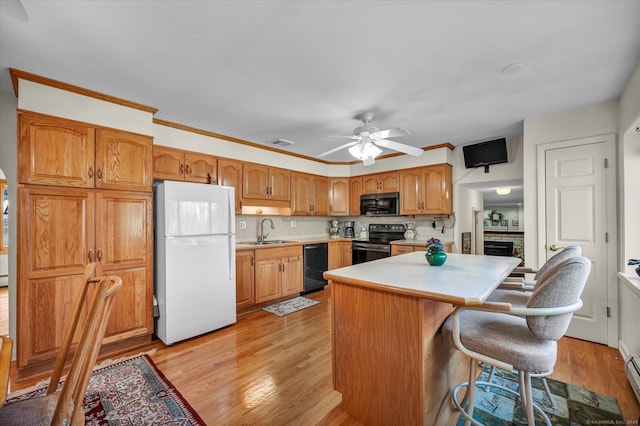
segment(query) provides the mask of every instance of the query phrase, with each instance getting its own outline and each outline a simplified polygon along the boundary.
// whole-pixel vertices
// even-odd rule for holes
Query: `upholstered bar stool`
[[[569,245],[560,252],[550,258],[537,270],[533,270],[529,268],[515,268],[514,272],[531,273],[535,273],[533,280],[527,280],[517,277],[507,277],[504,281],[494,293],[494,297],[498,297],[504,290],[534,291],[536,281],[549,270],[560,263],[572,257],[581,255],[582,253],[581,247],[577,245]]]
[[[580,256],[582,252],[581,247],[576,245],[570,245],[563,250],[552,257],[539,269],[535,272],[534,281],[506,281],[488,297],[487,301],[508,303],[512,305],[521,307],[525,306],[535,287],[537,282],[556,266],[566,260],[576,256]],[[535,375],[532,377],[540,377],[546,392],[554,410],[556,407],[551,396],[551,392],[545,377]],[[495,367],[492,366],[487,382],[492,382],[495,372]]]
[[[507,303],[490,302],[477,306],[459,307],[443,324],[443,336],[453,346],[471,358],[469,380],[455,387],[452,392],[453,402],[466,419],[466,423],[481,424],[473,418],[475,391],[476,385],[496,387],[519,398],[529,425],[534,426],[534,409],[539,412],[546,424],[550,425],[549,417],[533,402],[531,380],[532,375],[547,375],[552,371],[557,359],[557,342],[567,330],[573,313],[582,307],[581,295],[590,272],[591,264],[589,260],[578,255],[557,265],[539,280],[525,307],[515,307]],[[477,381],[476,367],[479,361],[517,374],[519,378],[519,392],[515,391],[494,383]],[[467,393],[462,405],[457,396],[458,390],[467,386]],[[467,409],[462,408],[466,401]]]

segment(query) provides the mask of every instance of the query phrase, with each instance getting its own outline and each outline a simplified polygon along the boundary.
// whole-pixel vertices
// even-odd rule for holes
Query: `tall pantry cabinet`
[[[28,112],[18,112],[18,139],[18,211],[17,360],[19,375],[26,376],[50,369],[59,347],[86,264],[95,260],[105,274],[121,276],[124,285],[114,299],[103,346],[121,348],[149,341],[153,330],[152,301],[153,289],[152,142],[151,137]]]

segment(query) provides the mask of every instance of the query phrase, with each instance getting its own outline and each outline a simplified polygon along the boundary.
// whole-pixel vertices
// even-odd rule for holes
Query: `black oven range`
[[[390,241],[405,239],[404,234],[406,230],[404,224],[369,224],[368,240],[352,240],[352,263],[357,264],[366,262],[391,256],[391,248]]]

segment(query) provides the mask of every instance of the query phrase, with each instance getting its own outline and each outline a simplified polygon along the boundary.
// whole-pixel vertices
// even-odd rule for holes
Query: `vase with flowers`
[[[440,266],[444,264],[446,260],[447,256],[444,250],[444,246],[442,242],[436,238],[432,237],[427,240],[425,247],[427,248],[427,252],[425,255],[427,262],[432,266]]]

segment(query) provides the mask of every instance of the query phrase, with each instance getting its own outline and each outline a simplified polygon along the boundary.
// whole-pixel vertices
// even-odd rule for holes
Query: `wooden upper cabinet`
[[[422,214],[423,210],[423,195],[424,189],[422,168],[414,168],[399,171],[400,189],[400,214],[413,215],[418,214]]]
[[[216,157],[211,155],[155,145],[153,147],[153,175],[154,179],[172,180],[205,183],[211,183],[211,178],[216,179]]]
[[[243,163],[243,185],[242,194],[243,198],[256,199],[268,199],[269,195],[269,168],[270,167],[251,163]]]
[[[243,163],[243,188],[242,195],[243,199],[252,199],[282,201],[289,202],[291,198],[290,191],[291,172],[289,170],[265,166],[253,163]]]
[[[313,209],[314,207],[313,213],[314,215],[325,216],[329,215],[329,178],[321,176],[314,176],[312,180],[313,186],[313,200],[314,198]]]
[[[19,119],[18,175],[20,183],[86,188],[119,189],[152,192],[151,154],[152,137],[116,130],[99,128],[69,120],[37,114],[20,112]]]
[[[452,210],[452,167],[448,164],[440,164],[436,165],[402,170],[400,172],[400,214],[404,215],[421,214],[451,214]]]
[[[290,179],[291,173],[289,170],[270,167],[269,170],[269,179],[270,193],[269,198],[273,200],[282,201],[290,201],[291,197],[290,184]]]
[[[303,173],[293,172],[291,175],[292,197],[291,204],[291,215],[311,215],[312,213],[311,175]]]
[[[452,166],[448,164],[441,164],[432,166],[425,168],[424,176],[425,194],[424,214],[451,214],[453,210],[452,207]]]
[[[235,188],[235,212],[240,215],[242,206],[242,176],[243,164],[239,161],[223,158],[219,158],[217,166],[217,181],[219,185],[233,187]]]
[[[184,152],[185,172],[185,181],[204,183],[217,183],[215,179],[217,174],[216,165],[217,167],[216,157],[211,155],[194,152]],[[210,182],[213,178],[214,182]]]
[[[399,191],[399,176],[397,170],[392,172],[388,172],[368,175],[363,175],[363,194],[370,194],[394,192]]]
[[[18,174],[19,182],[25,184],[38,184],[87,188],[93,188],[95,171],[94,165],[95,135],[95,129],[87,125],[63,119],[35,114],[20,112],[18,116]]]
[[[357,216],[361,214],[360,209],[360,197],[363,192],[363,180],[361,176],[356,177],[349,177],[349,215],[353,216]]]
[[[291,199],[292,215],[328,215],[329,210],[328,206],[329,178],[298,172],[291,172],[291,190],[292,194]]]
[[[329,178],[329,195],[330,199],[329,202],[330,206],[329,213],[331,215],[349,215],[349,208],[350,204],[349,193],[349,178]]]
[[[95,188],[152,192],[153,183],[152,162],[152,137],[130,133],[119,130],[105,129],[98,129],[96,135],[96,156],[95,165],[96,169]]]
[[[184,180],[184,166],[183,162],[184,156],[182,150],[157,145],[153,145],[152,151],[153,155],[153,164],[152,166],[154,179],[163,180]]]

